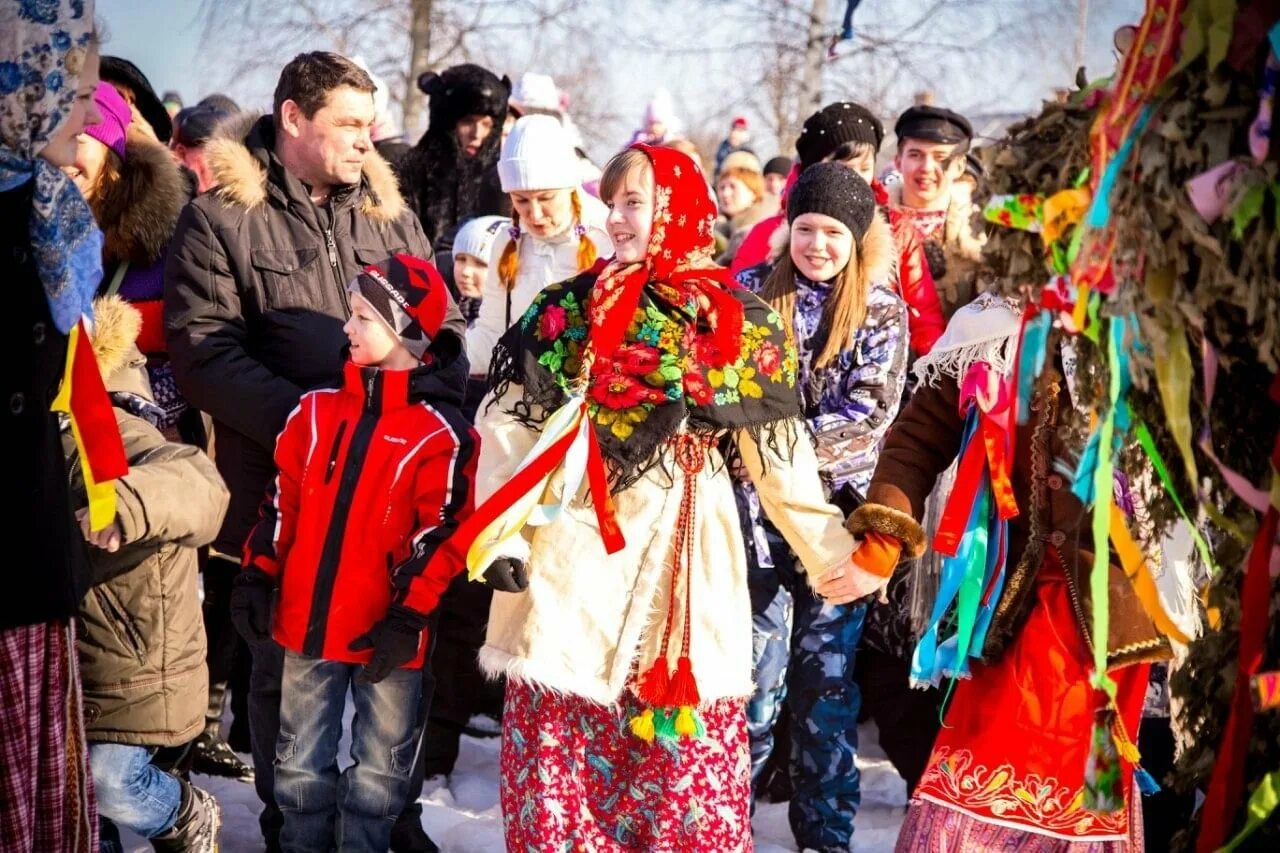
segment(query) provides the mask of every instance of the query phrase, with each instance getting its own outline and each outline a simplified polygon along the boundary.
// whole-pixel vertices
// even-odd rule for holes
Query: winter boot
[[[439,853],[439,848],[426,833],[421,824],[420,820],[399,820],[393,829],[390,845],[391,853]]]
[[[218,837],[221,821],[220,807],[213,795],[199,788],[181,781],[181,803],[176,821],[172,827],[164,833],[151,839],[153,849],[159,853],[219,853]]]
[[[194,746],[194,758],[191,766],[192,772],[213,776],[228,778],[247,783],[253,783],[255,778],[254,768],[240,759],[227,743],[215,734],[207,730],[196,739]]]

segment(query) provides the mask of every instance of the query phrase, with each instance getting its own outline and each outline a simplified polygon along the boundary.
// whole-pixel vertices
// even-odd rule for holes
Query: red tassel
[[[651,707],[660,707],[667,704],[666,697],[670,690],[671,685],[668,662],[666,656],[662,655],[657,658],[651,668],[639,678],[636,693],[641,700]]]
[[[664,704],[670,706],[696,706],[700,704],[700,698],[697,683],[691,668],[691,661],[687,655],[682,655],[678,658],[675,674],[671,677],[669,687]]]

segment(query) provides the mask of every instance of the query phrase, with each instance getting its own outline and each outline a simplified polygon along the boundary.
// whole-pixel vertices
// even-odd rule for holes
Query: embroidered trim
[[[916,796],[964,811],[981,820],[999,820],[1029,831],[1054,835],[1071,840],[1088,840],[1098,835],[1125,838],[1128,832],[1128,815],[1125,809],[1115,814],[1097,815],[1083,809],[1083,787],[1070,788],[1060,783],[1056,777],[1033,774],[1019,778],[1014,767],[1007,763],[994,767],[974,763],[973,752],[940,747],[935,750],[928,767],[918,786]]]

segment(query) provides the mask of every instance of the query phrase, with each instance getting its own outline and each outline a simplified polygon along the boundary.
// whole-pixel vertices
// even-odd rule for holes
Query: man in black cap
[[[958,181],[965,173],[967,153],[973,136],[971,125],[964,117],[948,109],[925,105],[911,107],[900,116],[895,126],[899,147],[894,161],[902,179],[896,190],[900,195],[897,201],[923,235],[939,297],[946,319],[974,296],[974,267],[980,257],[986,234],[974,222],[979,222],[970,187]]]
[[[172,123],[169,111],[156,93],[149,80],[137,66],[129,60],[112,56],[102,56],[100,66],[100,77],[104,81],[112,84],[126,101],[136,108],[161,143],[168,144],[172,130]]]

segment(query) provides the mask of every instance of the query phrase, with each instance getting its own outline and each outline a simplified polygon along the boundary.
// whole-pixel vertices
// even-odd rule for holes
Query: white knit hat
[[[523,114],[531,111],[548,112],[560,112],[562,108],[560,93],[551,76],[534,72],[524,72],[517,81],[511,92],[509,103]]]
[[[465,222],[456,234],[451,252],[455,257],[462,254],[470,255],[486,263],[490,263],[492,247],[497,236],[511,225],[510,218],[498,216],[483,216],[473,218]]]
[[[571,139],[557,119],[546,115],[530,115],[518,119],[504,144],[498,166],[501,187],[504,192],[568,188],[577,187],[580,182],[580,169]]]

